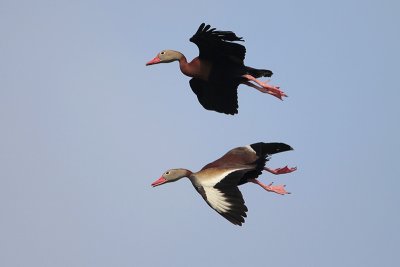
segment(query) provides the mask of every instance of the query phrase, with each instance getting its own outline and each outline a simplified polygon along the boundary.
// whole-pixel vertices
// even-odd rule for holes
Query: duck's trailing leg
[[[248,74],[242,75],[242,77],[246,79],[247,79],[247,81],[243,83],[260,91],[261,92],[270,94],[280,99],[281,100],[283,100],[282,97],[287,97],[287,96],[284,92],[280,90],[280,87],[275,86],[271,85],[266,82],[262,82],[258,80],[254,77]],[[254,82],[260,86],[258,86],[250,82]]]
[[[249,179],[248,181],[256,184],[260,186],[266,190],[267,191],[276,193],[281,195],[290,194],[290,192],[287,192],[285,189],[286,185],[279,185],[275,186],[271,185],[274,183],[270,183],[269,185],[266,185],[256,179]]]

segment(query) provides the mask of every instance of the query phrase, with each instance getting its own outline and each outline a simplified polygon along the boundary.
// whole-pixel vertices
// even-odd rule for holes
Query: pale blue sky
[[[398,1],[155,1],[33,1],[0,0],[0,266],[97,266],[399,266],[400,225],[399,202],[400,171],[397,167],[400,131],[399,118],[400,6]],[[179,73],[177,64],[144,67],[160,50],[168,48],[181,51],[190,59],[198,55],[197,47],[188,41],[202,21],[222,30],[231,30],[244,37],[247,49],[246,64],[275,71],[271,82],[280,85],[290,97],[283,102],[244,86],[239,89],[239,115],[228,116],[204,110],[189,87],[188,78]],[[155,188],[149,185],[168,168],[183,167],[196,171],[234,147],[261,141],[283,141],[293,146],[295,151],[276,155],[270,162],[270,167],[298,166],[298,172],[273,178],[268,172],[259,178],[264,182],[285,183],[292,194],[287,196],[273,195],[252,184],[240,186],[250,212],[243,228],[232,225],[208,207],[187,180]]]

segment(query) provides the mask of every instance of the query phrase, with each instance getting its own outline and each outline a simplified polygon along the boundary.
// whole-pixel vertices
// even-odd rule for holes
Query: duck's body
[[[257,80],[260,77],[269,77],[273,74],[270,70],[256,69],[244,65],[244,61],[246,50],[244,46],[233,41],[243,41],[241,37],[237,37],[233,32],[227,31],[217,31],[202,23],[195,35],[189,40],[198,46],[201,54],[189,63],[183,54],[177,51],[171,50],[163,50],[152,60],[145,65],[149,65],[179,61],[179,65],[182,73],[192,78],[190,81],[190,85],[193,91],[197,96],[199,101],[206,109],[233,115],[238,112],[237,93],[237,87],[241,84],[245,84],[265,93],[273,95],[281,99],[287,95],[278,88]]]
[[[256,143],[249,146],[234,148],[217,160],[206,165],[199,172],[192,172],[186,169],[172,169],[167,171],[156,181],[151,186],[157,186],[169,182],[176,181],[184,177],[189,178],[196,191],[201,195],[208,205],[232,223],[238,225],[242,225],[246,216],[247,208],[244,200],[238,186],[249,182],[258,184],[266,190],[284,195],[288,193],[282,185],[278,186],[266,185],[255,179],[265,170],[275,174],[280,174],[292,172],[297,169],[287,167],[276,169],[270,169],[265,167],[268,157],[273,154],[291,150],[291,147],[283,143]]]

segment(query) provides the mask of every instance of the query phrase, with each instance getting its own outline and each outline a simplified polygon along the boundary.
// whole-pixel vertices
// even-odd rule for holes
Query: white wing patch
[[[224,213],[229,211],[232,204],[227,201],[227,199],[222,192],[218,189],[213,187],[209,187],[205,186],[203,188],[206,195],[206,199],[209,204],[216,210],[220,213]]]
[[[236,171],[241,170],[248,169],[244,167],[240,168],[232,169],[227,169],[224,171],[217,174],[213,174],[211,177],[211,175],[205,179],[201,182],[201,185],[205,187],[212,187],[219,183],[220,182],[227,176],[232,173]],[[206,172],[209,170],[206,170],[202,172]]]

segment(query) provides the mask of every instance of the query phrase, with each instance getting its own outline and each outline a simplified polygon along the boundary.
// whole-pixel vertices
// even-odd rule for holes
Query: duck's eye
[[[165,51],[163,51],[159,54],[164,55],[165,53]]]
[[[171,173],[168,171],[164,174],[169,175]]]

